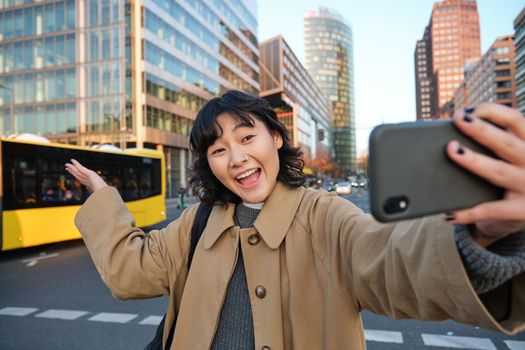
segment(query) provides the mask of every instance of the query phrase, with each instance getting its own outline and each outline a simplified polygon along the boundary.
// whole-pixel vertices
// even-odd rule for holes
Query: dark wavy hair
[[[248,95],[239,91],[232,90],[219,97],[214,98],[206,103],[198,113],[190,135],[190,149],[194,158],[193,163],[189,169],[189,183],[193,191],[201,202],[213,204],[218,203],[225,205],[229,202],[238,203],[242,200],[222,184],[213,174],[207,160],[207,153],[208,149],[222,133],[221,129],[217,121],[218,116],[224,113],[228,113],[244,124],[254,126],[254,117],[264,123],[270,132],[278,132],[283,140],[283,145],[278,151],[280,165],[277,179],[290,187],[298,187],[304,184],[305,178],[303,172],[304,163],[302,159],[302,151],[292,145],[285,126],[279,122],[275,112],[266,101],[261,98]]]

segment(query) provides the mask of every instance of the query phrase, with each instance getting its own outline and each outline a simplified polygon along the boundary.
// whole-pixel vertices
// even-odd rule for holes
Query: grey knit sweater
[[[218,327],[212,345],[212,350],[227,349],[255,349],[252,313],[244,266],[244,262],[241,248],[239,247],[239,252],[235,269],[228,285],[226,295],[220,316]],[[242,204],[236,206],[234,222],[242,228],[252,227],[255,220],[260,210],[247,207]]]
[[[502,284],[514,276],[525,271],[525,231],[514,234],[500,240],[486,248],[480,246],[474,242],[467,226],[455,225],[454,229],[457,246],[465,267],[475,290],[479,295],[495,288]]]

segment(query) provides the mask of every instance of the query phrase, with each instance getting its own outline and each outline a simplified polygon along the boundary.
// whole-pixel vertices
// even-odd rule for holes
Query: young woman
[[[396,318],[415,318],[425,320],[450,319],[510,333],[524,329],[525,205],[525,119],[518,111],[494,104],[486,104],[455,115],[455,123],[462,131],[493,150],[502,160],[488,158],[451,141],[446,152],[458,164],[506,189],[505,199],[448,214],[392,224],[381,224],[346,200],[321,190],[304,189],[300,150],[292,147],[283,125],[279,123],[275,113],[262,99],[232,91],[208,102],[198,114],[189,140],[194,159],[190,184],[202,202],[215,204],[194,255],[190,274],[187,268],[190,234],[197,206],[190,207],[164,229],[145,234],[133,225],[133,219],[115,188],[109,186],[95,173],[74,160],[66,165],[67,171],[94,192],[76,215],[76,222],[101,276],[115,296],[123,299],[152,297],[168,293],[170,297],[164,334],[166,340],[170,326],[177,317],[172,349],[365,349],[365,339],[359,312],[364,309]]]

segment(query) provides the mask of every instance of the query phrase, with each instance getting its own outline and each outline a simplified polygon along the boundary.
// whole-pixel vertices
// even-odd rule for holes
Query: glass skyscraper
[[[78,35],[76,30],[77,24],[74,0],[44,2],[0,0],[0,133],[4,135],[17,132],[26,132],[67,135],[76,131],[77,81],[76,42]]]
[[[208,100],[230,89],[239,89],[255,95],[259,90],[259,74],[256,0],[140,0],[133,2],[126,0],[72,0],[60,1],[0,0],[0,134],[4,136],[14,133],[28,132],[43,135],[54,141],[82,145],[109,143],[122,147],[147,147],[164,151],[167,163],[167,188],[169,197],[175,195],[178,186],[185,183],[185,169],[189,163],[188,138],[196,112]]]
[[[336,163],[347,171],[356,172],[355,104],[354,97],[353,44],[351,25],[339,14],[331,9],[320,7],[318,11],[312,10],[304,17],[305,57],[305,67],[321,90],[329,99],[332,105],[332,115],[334,127],[334,146]]]

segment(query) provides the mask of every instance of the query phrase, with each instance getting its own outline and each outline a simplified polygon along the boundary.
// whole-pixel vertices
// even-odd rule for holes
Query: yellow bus
[[[166,219],[165,193],[165,164],[162,152],[146,149],[132,149],[124,151],[107,151],[68,145],[6,139],[0,139],[0,176],[1,216],[0,250],[2,251],[80,238],[80,235],[74,224],[74,217],[79,208],[89,195],[87,189],[65,171],[65,163],[73,159],[96,171],[112,186],[117,188],[134,217],[136,226],[150,226]]]

